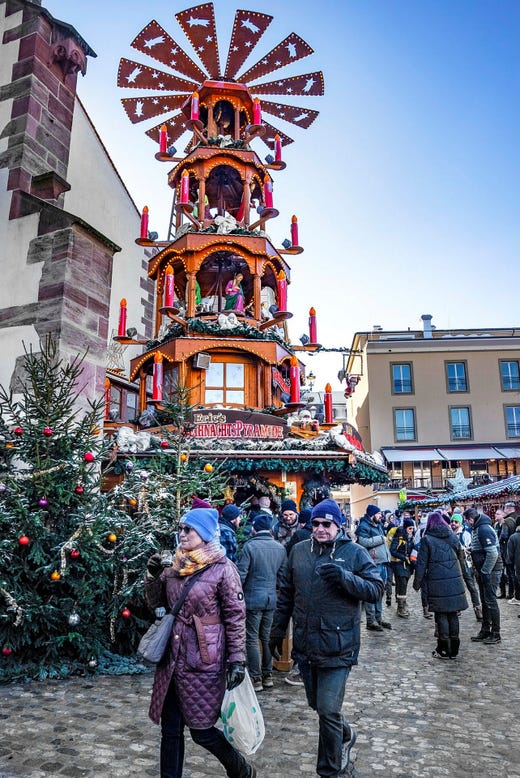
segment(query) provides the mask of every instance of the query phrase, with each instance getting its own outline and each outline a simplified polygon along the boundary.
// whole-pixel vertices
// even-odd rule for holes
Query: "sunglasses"
[[[311,525],[315,528],[322,526],[327,529],[330,528],[333,522],[331,521],[321,521],[313,520]]]
[[[193,528],[189,526],[185,525],[181,525],[179,528],[179,532],[182,533],[189,534],[192,530]]]

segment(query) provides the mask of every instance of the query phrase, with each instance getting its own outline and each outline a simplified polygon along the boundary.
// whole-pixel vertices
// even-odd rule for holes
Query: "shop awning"
[[[454,448],[440,447],[437,449],[443,458],[450,461],[465,460],[503,459],[504,455],[495,448],[491,446],[463,446]]]
[[[392,448],[382,447],[381,452],[389,463],[398,462],[432,461],[443,459],[436,448]]]
[[[494,449],[501,454],[503,458],[512,459],[520,458],[520,447],[513,447],[499,446]]]

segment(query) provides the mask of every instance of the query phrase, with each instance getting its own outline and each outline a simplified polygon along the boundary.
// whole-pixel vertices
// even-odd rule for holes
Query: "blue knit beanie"
[[[236,505],[232,504],[227,504],[222,510],[221,514],[222,518],[227,519],[225,520],[231,521],[235,520],[240,514],[240,509]]]
[[[194,529],[204,541],[208,542],[214,539],[217,530],[218,518],[218,513],[216,509],[210,508],[197,508],[189,510],[181,519],[181,524],[188,526]]]
[[[331,499],[325,499],[316,505],[312,510],[311,519],[320,518],[324,518],[333,521],[340,528],[342,524],[342,516],[341,511],[337,503]]]
[[[373,504],[368,504],[365,512],[366,516],[370,518],[377,514],[381,512],[381,509],[377,506]]]
[[[255,518],[253,524],[253,528],[255,532],[259,532],[269,530],[271,529],[272,519],[270,515],[259,513]]]

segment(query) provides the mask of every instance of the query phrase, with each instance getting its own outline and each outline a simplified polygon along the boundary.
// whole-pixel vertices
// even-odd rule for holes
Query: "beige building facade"
[[[367,502],[375,502],[383,508],[395,508],[399,490],[406,487],[408,494],[447,489],[460,468],[469,485],[484,483],[520,473],[520,330],[499,328],[457,330],[437,329],[431,325],[431,315],[422,315],[423,325],[419,330],[389,331],[377,326],[370,332],[358,332],[354,335],[347,365],[347,374],[359,377],[355,390],[347,401],[347,416],[360,432],[366,449],[380,453],[389,469],[390,484],[379,492],[352,491],[352,515],[359,516]]]

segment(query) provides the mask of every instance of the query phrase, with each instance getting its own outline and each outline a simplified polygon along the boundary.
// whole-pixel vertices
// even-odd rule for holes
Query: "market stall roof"
[[[481,501],[487,498],[499,497],[502,495],[520,494],[520,475],[515,475],[484,485],[469,489],[441,493],[434,496],[425,496],[425,498],[420,500],[407,500],[405,505],[419,505],[432,507],[450,502],[458,501],[471,500],[476,502]]]

